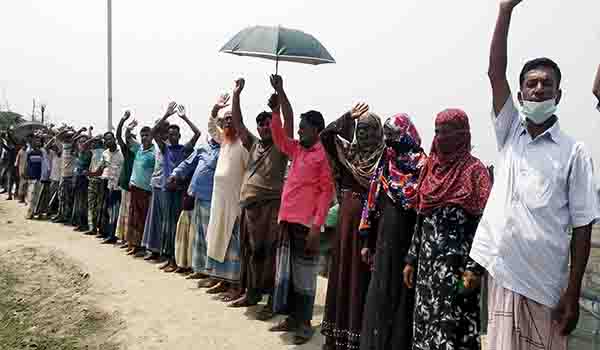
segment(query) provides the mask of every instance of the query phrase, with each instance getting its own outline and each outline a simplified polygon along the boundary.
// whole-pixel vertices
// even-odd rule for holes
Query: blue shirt
[[[164,179],[161,183],[163,190],[166,190],[166,179],[181,162],[191,153],[189,147],[186,151],[185,145],[167,145],[164,147],[163,162],[163,169]],[[181,188],[182,191],[185,188]]]
[[[135,153],[132,175],[131,174],[130,184],[145,191],[151,191],[151,187],[150,183],[155,163],[155,147],[153,145],[145,151],[140,144],[132,144],[131,151]]]
[[[210,202],[212,198],[213,185],[215,172],[220,149],[220,145],[212,140],[206,144],[202,145],[193,152],[190,156],[174,169],[171,175],[184,178],[193,175],[188,190],[188,194],[196,199]]]

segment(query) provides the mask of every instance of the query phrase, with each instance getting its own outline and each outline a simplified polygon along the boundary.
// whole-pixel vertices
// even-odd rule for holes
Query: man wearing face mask
[[[503,0],[501,5],[491,47],[489,75],[493,92],[493,120],[499,153],[494,186],[471,249],[471,257],[488,271],[488,302],[489,314],[488,347],[495,349],[529,349],[534,347],[548,350],[567,349],[567,337],[576,327],[579,315],[579,300],[582,279],[590,252],[591,225],[600,217],[600,207],[595,191],[592,160],[584,145],[570,137],[562,130],[556,112],[562,93],[560,88],[561,74],[558,64],[544,57],[526,63],[520,75],[520,90],[517,97],[521,107],[519,112],[514,103],[506,75],[507,61],[507,39],[512,12],[522,0]],[[572,228],[572,237],[567,233]]]

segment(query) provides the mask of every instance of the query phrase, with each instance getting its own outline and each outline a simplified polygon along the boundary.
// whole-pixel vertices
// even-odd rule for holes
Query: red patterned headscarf
[[[447,109],[438,114],[435,123],[436,129],[442,129],[446,131],[442,136],[435,134],[429,158],[421,174],[418,187],[417,208],[420,213],[427,213],[436,208],[451,205],[456,205],[461,207],[471,214],[476,215],[481,215],[490,193],[492,185],[488,171],[480,160],[471,155],[471,137],[468,117],[464,111],[457,109]],[[439,146],[440,142],[445,144],[447,149],[453,149],[453,153],[442,153]]]

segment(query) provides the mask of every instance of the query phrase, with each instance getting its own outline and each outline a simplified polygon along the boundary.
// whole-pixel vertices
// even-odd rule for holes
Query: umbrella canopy
[[[16,125],[13,132],[13,137],[18,140],[24,140],[27,136],[32,135],[35,131],[40,130],[45,130],[46,126],[42,123],[31,121],[33,122],[26,122]]]
[[[316,65],[328,63],[335,63],[335,61],[324,46],[313,36],[298,30],[290,29],[279,26],[267,27],[269,26],[255,26],[244,29],[237,34],[226,44],[221,48],[220,52],[224,52],[241,56],[246,56],[263,58],[273,60],[277,62],[282,61],[293,62]]]

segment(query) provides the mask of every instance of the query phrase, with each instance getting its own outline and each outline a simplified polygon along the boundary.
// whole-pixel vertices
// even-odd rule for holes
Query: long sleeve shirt
[[[171,175],[181,178],[192,177],[187,194],[197,199],[210,202],[212,198],[214,175],[221,145],[213,140],[209,140],[207,144],[203,144],[198,148],[185,160],[178,165],[173,171]]]
[[[319,142],[308,148],[303,147],[298,141],[288,137],[283,128],[279,113],[273,113],[271,127],[273,140],[277,148],[291,159],[291,164],[283,190],[279,216],[279,221],[301,224],[308,227],[322,226],[325,222],[334,193],[331,168],[323,145]]]

